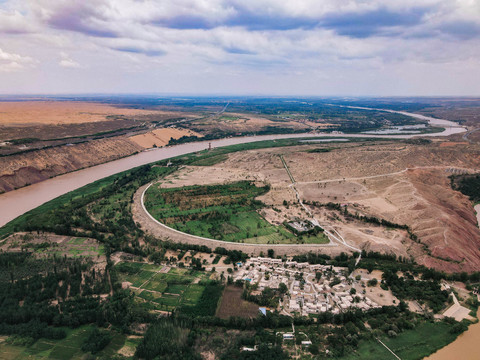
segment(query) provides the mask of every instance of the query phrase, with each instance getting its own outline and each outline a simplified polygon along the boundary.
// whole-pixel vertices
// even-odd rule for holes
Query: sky
[[[267,95],[318,96],[341,95],[366,96],[480,96],[480,0],[168,0],[0,0],[0,94],[146,93],[200,95]]]

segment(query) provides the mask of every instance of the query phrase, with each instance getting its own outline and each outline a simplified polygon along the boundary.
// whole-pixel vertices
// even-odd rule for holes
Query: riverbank
[[[479,359],[478,342],[480,338],[480,322],[477,322],[469,327],[467,331],[460,335],[456,340],[425,359],[426,360],[454,360],[458,359],[465,360],[475,360]],[[480,315],[480,308],[477,312],[477,319]]]

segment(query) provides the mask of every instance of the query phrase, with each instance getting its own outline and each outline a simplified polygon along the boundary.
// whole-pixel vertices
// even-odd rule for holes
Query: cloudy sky
[[[480,95],[480,0],[178,0],[0,0],[0,93],[118,93],[328,95]]]

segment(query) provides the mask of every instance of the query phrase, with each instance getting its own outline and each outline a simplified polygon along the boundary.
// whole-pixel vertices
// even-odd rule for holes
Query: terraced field
[[[116,265],[116,269],[122,282],[128,282],[140,301],[146,308],[150,310],[171,311],[177,308],[194,308],[202,302],[202,297],[206,297],[205,289],[212,286],[218,286],[209,277],[210,273],[180,268],[172,268],[142,263],[128,262],[123,262]],[[216,302],[213,297],[209,302]]]

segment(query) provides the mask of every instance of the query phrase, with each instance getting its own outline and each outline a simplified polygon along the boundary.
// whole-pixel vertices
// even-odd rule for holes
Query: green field
[[[66,329],[68,336],[61,340],[38,339],[32,346],[19,346],[6,344],[6,341],[0,342],[0,359],[11,360],[42,359],[69,360],[84,359],[86,354],[80,348],[87,337],[93,326],[83,326],[73,330]],[[126,335],[114,332],[111,332],[112,338],[111,342],[101,352],[97,354],[100,357],[110,358],[114,355],[124,346],[126,339]]]
[[[228,156],[225,154],[220,154],[222,155],[217,155],[206,158],[200,159],[193,162],[189,165],[198,166],[211,166],[224,161],[228,159]]]
[[[247,181],[242,181],[229,184],[204,186],[190,186],[179,188],[163,188],[156,184],[151,186],[147,191],[145,203],[147,210],[157,219],[171,227],[190,234],[224,241],[267,244],[316,243],[327,243],[328,239],[322,234],[299,238],[284,228],[272,225],[259,215],[257,211],[264,205],[255,199],[269,190],[268,186],[258,187]]]
[[[451,325],[444,322],[426,322],[419,325],[413,330],[408,330],[401,333],[396,337],[392,338],[386,337],[379,339],[403,360],[414,360],[421,359],[427,356],[455,340],[458,335],[450,333]],[[385,347],[375,340],[361,341],[356,353],[348,355],[340,359],[347,360],[376,359],[393,360],[397,360]]]
[[[97,222],[107,227],[108,231],[119,233],[120,231],[126,235],[135,237],[135,228],[131,224],[131,217],[129,201],[135,191],[142,185],[171,173],[180,165],[199,165],[208,166],[225,159],[226,154],[242,151],[257,149],[301,145],[309,145],[297,139],[268,140],[236,145],[184,155],[161,161],[153,165],[142,166],[107,177],[56,198],[22,215],[0,228],[0,240],[17,231],[46,231],[63,235],[69,235],[71,223],[77,223],[76,229],[90,237],[96,238],[96,234],[88,230],[92,227],[92,221],[86,215],[89,211],[93,215]],[[170,161],[174,165],[170,167],[161,167]],[[113,244],[117,247],[122,244]],[[361,141],[366,139],[357,139]]]
[[[121,262],[115,266],[120,281],[127,281],[131,283],[138,298],[148,309],[171,311],[180,306],[186,306],[195,307],[200,300],[209,281],[209,273],[182,268],[172,268],[166,272],[160,272],[164,267],[150,264],[130,262]]]

